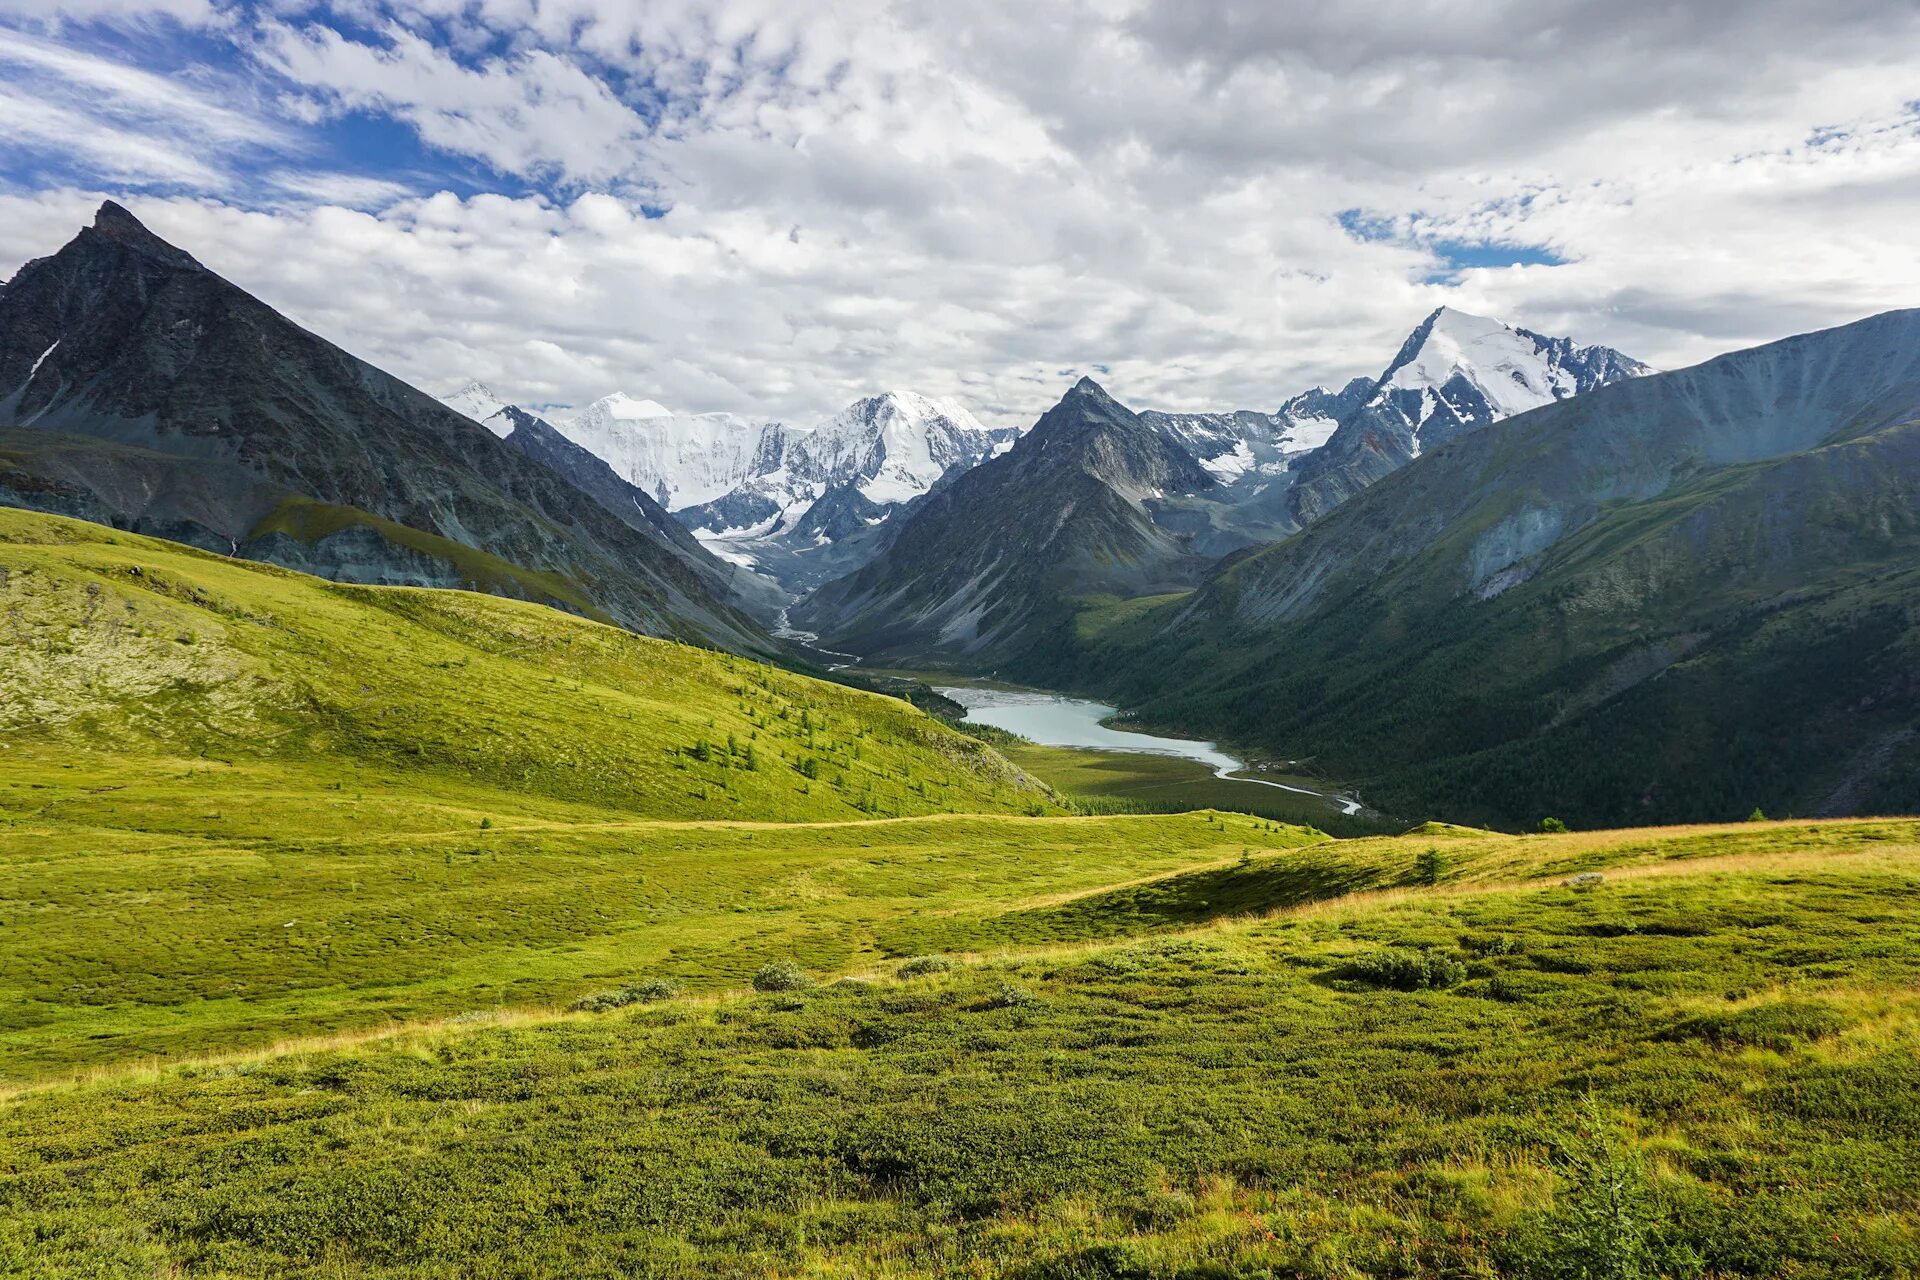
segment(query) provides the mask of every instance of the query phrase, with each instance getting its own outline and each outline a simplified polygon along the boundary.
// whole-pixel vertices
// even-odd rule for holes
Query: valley
[[[806,426],[753,414],[673,412],[647,394],[528,409],[473,381],[437,400],[299,327],[108,202],[72,242],[0,287],[0,1275],[49,1280],[576,1280],[722,1276],[745,1280],[1316,1280],[1440,1276],[1496,1280],[1793,1280],[1920,1275],[1920,444],[1920,312],[1893,312],[1674,370],[1439,306],[1381,373],[1246,411],[1138,411],[1083,375],[1027,429],[983,425],[961,404],[893,390]]]
[[[1357,799],[1333,793],[1305,777],[1280,774],[1264,763],[1253,767],[1209,742],[1159,736],[1108,724],[1119,714],[1117,708],[1067,695],[987,681],[948,684],[935,675],[924,677],[933,689],[967,710],[962,724],[988,725],[1025,742],[997,742],[1004,754],[1075,797],[1120,796],[1148,803],[1164,799],[1152,793],[1170,789],[1167,803],[1189,802],[1189,807],[1224,807],[1262,814],[1273,806],[1253,788],[1266,787],[1300,798],[1286,809],[1291,819],[1323,809],[1322,816],[1352,817],[1364,808]],[[1163,759],[1198,764],[1213,783],[1196,789],[1190,771],[1154,768]],[[1129,775],[1147,779],[1130,788],[1118,780]],[[1065,750],[1028,753],[1027,745]]]

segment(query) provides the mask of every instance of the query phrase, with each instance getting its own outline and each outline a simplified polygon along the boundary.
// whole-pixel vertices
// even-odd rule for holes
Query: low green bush
[[[1019,1008],[1032,1006],[1039,1003],[1038,998],[1033,992],[1022,986],[1010,982],[1001,984],[987,1002],[990,1008]]]
[[[655,978],[617,989],[594,993],[573,1002],[568,1009],[578,1012],[603,1012],[639,1003],[654,1002],[671,998],[679,993],[679,985],[670,980]]]
[[[1819,1002],[1789,1000],[1757,1005],[1737,1011],[1698,1016],[1681,1023],[1670,1038],[1702,1040],[1721,1048],[1752,1047],[1783,1051],[1802,1043],[1828,1038],[1844,1029],[1848,1021],[1829,1005]]]
[[[911,958],[902,963],[897,971],[897,976],[903,979],[910,979],[937,973],[947,972],[960,967],[959,962],[943,955],[924,955]]]
[[[1462,962],[1431,948],[1420,949],[1397,947],[1361,955],[1352,960],[1339,971],[1341,976],[1373,986],[1403,991],[1438,989],[1452,986],[1466,979],[1466,967]]]
[[[765,993],[798,991],[812,987],[815,981],[792,960],[777,960],[761,966],[753,975],[751,980],[754,990]]]

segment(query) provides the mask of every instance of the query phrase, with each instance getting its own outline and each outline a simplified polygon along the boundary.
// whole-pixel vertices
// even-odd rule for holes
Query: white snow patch
[[[484,384],[472,379],[453,394],[441,398],[442,403],[485,427],[498,437],[504,438],[512,433],[514,425],[510,417],[504,413],[508,404]]]
[[[60,344],[63,339],[56,339],[34,362],[25,385],[30,384],[44,362]]]
[[[1245,476],[1255,465],[1255,457],[1249,444],[1244,440],[1236,440],[1232,451],[1212,458],[1199,459],[1201,466],[1223,483],[1230,484]]]

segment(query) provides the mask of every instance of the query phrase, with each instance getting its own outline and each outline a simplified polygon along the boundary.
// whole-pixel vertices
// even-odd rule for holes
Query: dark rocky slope
[[[820,634],[826,647],[871,656],[953,659],[980,666],[1013,659],[1050,634],[1087,596],[1133,596],[1191,585],[1205,564],[1182,536],[1158,526],[1149,508],[1164,495],[1209,491],[1216,483],[1190,454],[1084,378],[1009,450],[929,494],[899,528],[890,545],[867,567],[818,589],[793,610],[794,624]]]
[[[347,580],[481,588],[596,614],[637,630],[755,652],[774,647],[757,624],[719,594],[728,574],[641,494],[631,512],[585,495],[558,471],[417,390],[310,333],[152,234],[123,208],[111,203],[58,254],[26,264],[0,291],[0,501],[60,512]]]
[[[1392,811],[1519,824],[1549,813],[1592,824],[1741,816],[1754,806],[1801,813],[1920,808],[1920,315],[1910,310],[1733,354],[1691,369],[1627,381],[1457,437],[1375,484],[1296,537],[1222,567],[1193,595],[1134,617],[1051,673],[1127,700],[1153,719],[1309,757]]]

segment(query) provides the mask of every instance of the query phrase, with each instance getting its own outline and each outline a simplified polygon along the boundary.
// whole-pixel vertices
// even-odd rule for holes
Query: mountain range
[[[1025,674],[1102,690],[1150,719],[1299,755],[1360,786],[1383,808],[1513,824],[1552,814],[1583,823],[1737,815],[1766,800],[1806,814],[1910,810],[1920,805],[1920,310],[1902,311],[1724,356],[1693,368],[1627,380],[1440,442],[1294,537],[1215,567],[1194,593],[1078,628],[1082,642]]]
[[[776,620],[842,654],[984,672],[1107,696],[1155,725],[1224,739],[1356,785],[1378,810],[1517,825],[1549,812],[1583,824],[1734,816],[1765,799],[1809,814],[1920,808],[1920,311],[1894,312],[1661,374],[1626,356],[1441,307],[1415,329],[1380,375],[1297,395],[1272,412],[1138,413],[1083,378],[1025,432],[983,426],[962,407],[901,390],[863,399],[811,429],[726,414],[681,414],[626,394],[548,417],[472,383],[440,402],[303,329],[108,203],[69,244],[0,285],[0,500],[359,583],[470,588],[551,605],[651,634],[771,658],[793,653],[765,629]]]
[[[1332,506],[1432,447],[1518,412],[1649,371],[1646,366],[1605,347],[1581,347],[1443,307],[1421,322],[1379,378],[1356,378],[1337,391],[1320,387],[1286,401],[1278,410],[1202,414],[1134,413],[1085,380],[1031,430],[1027,440],[1059,434],[1051,449],[1016,449],[956,481],[954,501],[915,509],[866,566],[811,593],[791,613],[834,650],[899,661],[928,659],[994,666],[1037,647],[1057,654],[1062,621],[1103,598],[1192,588],[1214,561],[1289,536]]]
[[[56,254],[27,263],[0,290],[0,501],[114,525],[347,581],[477,588],[552,604],[652,634],[752,652],[772,652],[776,645],[731,595],[734,572],[688,537],[648,496],[536,428],[489,433],[430,397],[301,328],[148,230],[121,206],[108,201],[92,223]]]
[[[888,538],[879,528],[951,475],[964,472],[1011,443],[1017,431],[985,428],[963,406],[908,391],[892,391],[859,400],[813,428],[725,413],[676,414],[658,403],[615,392],[575,413],[555,414],[546,419],[557,432],[605,462],[622,480],[645,491],[723,558],[752,569],[795,593],[864,564]],[[505,421],[506,403],[482,383],[471,382],[445,399],[448,405],[484,424]]]

